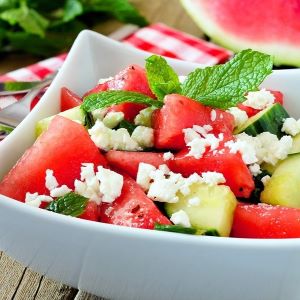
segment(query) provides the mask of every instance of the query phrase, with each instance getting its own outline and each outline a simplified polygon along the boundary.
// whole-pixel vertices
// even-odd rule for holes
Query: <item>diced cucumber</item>
[[[236,134],[243,132],[247,133],[248,135],[255,136],[263,132],[267,131],[278,136],[280,138],[285,134],[281,131],[284,120],[289,117],[287,111],[278,103],[276,103],[263,110],[247,120],[243,125],[237,128],[233,133]]]
[[[300,208],[300,153],[289,155],[286,159],[277,164],[276,168],[271,178],[267,183],[264,190],[261,194],[261,201],[268,204],[277,205]]]
[[[290,152],[290,154],[300,153],[300,134],[297,134],[297,135],[293,137],[293,143],[292,148]]]
[[[79,106],[65,111],[58,114],[59,115],[78,122],[82,124],[84,124],[85,120],[85,113]],[[51,121],[55,116],[50,116],[50,117],[43,119],[37,122],[36,127],[36,136],[38,136],[44,132],[45,131],[46,131]]]
[[[237,203],[236,199],[230,188],[224,185],[215,185],[213,186],[202,183],[195,183],[190,188],[191,192],[186,196],[179,194],[179,201],[176,203],[169,203],[165,204],[165,209],[169,218],[174,213],[180,210],[185,211],[189,217],[192,227],[204,233],[213,229],[221,236],[229,236],[232,224],[234,211]],[[189,200],[196,197],[199,199],[199,204],[195,205],[189,204]]]

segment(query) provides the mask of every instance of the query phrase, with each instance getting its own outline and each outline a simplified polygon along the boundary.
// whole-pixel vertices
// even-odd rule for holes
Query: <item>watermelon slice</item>
[[[235,51],[239,51],[246,48],[250,48],[273,55],[275,64],[282,64],[300,66],[300,0],[291,0],[287,1],[281,0],[242,0],[181,0],[182,4],[200,27],[214,41],[226,47]]]
[[[138,171],[139,164],[142,162],[152,165],[157,168],[161,165],[166,163],[163,158],[163,153],[151,152],[130,152],[112,150],[106,153],[106,158],[110,166],[118,170],[125,172],[133,178],[135,179]]]
[[[106,160],[92,141],[87,132],[83,126],[75,122],[60,116],[56,116],[50,124],[48,130],[38,138],[32,147],[27,150],[16,164],[0,183],[0,193],[17,200],[24,202],[27,191],[31,193],[37,192],[40,194],[50,194],[45,185],[45,175],[47,169],[52,169],[60,185],[66,184],[70,189],[74,189],[74,180],[80,178],[81,163],[94,163],[95,166],[101,165],[106,166]]]
[[[154,229],[155,223],[170,225],[171,223],[160,211],[153,202],[152,200],[147,197],[139,185],[132,179],[128,176],[123,174],[124,180],[121,196],[116,199],[113,203],[102,203],[101,206],[100,218],[101,222],[123,226],[139,228]]]

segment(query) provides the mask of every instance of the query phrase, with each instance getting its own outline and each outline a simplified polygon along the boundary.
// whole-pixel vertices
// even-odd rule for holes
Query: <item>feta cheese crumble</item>
[[[51,197],[60,197],[64,196],[70,192],[73,191],[65,185],[62,185],[62,186],[52,189],[50,192]]]
[[[100,192],[102,193],[103,197],[102,196],[102,201],[107,203],[111,203],[117,198],[121,195],[121,193],[123,185],[123,176],[115,172],[108,169],[106,169],[101,166],[98,167],[98,173],[97,171],[96,176],[100,182]]]
[[[261,174],[261,172],[260,165],[256,163],[251,165],[250,164],[249,169],[250,171],[253,176],[257,176],[257,175]]]
[[[224,137],[223,134],[219,134],[217,138],[214,134],[209,133],[212,129],[213,128],[209,125],[200,126],[198,125],[194,125],[193,128],[189,128],[183,129],[184,137],[186,145],[191,149],[187,155],[188,156],[192,156],[198,159],[201,158],[209,147],[211,152],[212,151],[216,150],[219,146],[220,141],[222,141]]]
[[[52,202],[53,200],[53,198],[49,196],[45,195],[40,195],[36,192],[37,193],[31,193],[27,192],[25,196],[25,203],[31,206],[36,207],[40,207],[41,203],[44,202]]]
[[[115,128],[124,118],[124,113],[122,112],[108,112],[103,119],[103,122],[106,127],[111,128]]]
[[[183,227],[187,227],[187,228],[191,227],[191,223],[190,222],[189,217],[185,211],[181,210],[179,210],[179,211],[172,214],[170,219],[173,224],[178,225],[182,225]]]
[[[281,131],[293,136],[298,135],[296,134],[300,133],[300,119],[298,120],[293,119],[295,118],[286,118],[284,121]]]
[[[214,122],[216,120],[217,114],[215,110],[213,109],[210,114],[211,121]]]
[[[50,191],[58,187],[59,184],[58,183],[56,178],[55,178],[53,170],[47,169],[46,172],[45,184],[46,188]]]
[[[237,107],[232,107],[227,110],[227,112],[228,112],[234,117],[234,121],[235,127],[239,127],[245,123],[248,119],[248,116],[246,112],[242,110]]]
[[[265,89],[260,89],[262,90],[251,92],[249,92],[246,96],[246,101],[243,102],[243,105],[251,107],[255,109],[261,110],[273,104],[275,99],[274,95],[269,91]]]
[[[148,197],[155,201],[171,203],[175,203],[179,201],[178,195],[179,191],[182,195],[188,195],[190,192],[190,186],[196,182],[212,185],[223,183],[225,183],[225,179],[223,174],[215,172],[203,172],[200,177],[197,173],[191,174],[188,178],[184,178],[181,174],[171,172],[166,165],[162,165],[157,169],[153,166],[149,164],[144,163],[140,163],[137,175],[137,182],[143,189],[147,194]]]
[[[163,154],[163,157],[164,161],[168,161],[169,160],[174,159],[174,154],[170,152],[167,152]]]

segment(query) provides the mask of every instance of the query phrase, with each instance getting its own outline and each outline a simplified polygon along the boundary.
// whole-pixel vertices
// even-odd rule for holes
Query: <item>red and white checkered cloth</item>
[[[206,65],[213,65],[227,61],[232,54],[230,51],[208,42],[172,28],[160,23],[156,23],[138,30],[122,39],[124,43],[131,45],[137,48],[161,55],[188,61],[200,63]],[[67,55],[68,54],[62,54],[55,57],[47,59],[32,65],[8,73],[4,75],[0,75],[0,82],[7,81],[33,81],[42,79],[59,69],[62,65]],[[4,96],[0,97],[0,110],[18,101],[23,95],[16,96]]]

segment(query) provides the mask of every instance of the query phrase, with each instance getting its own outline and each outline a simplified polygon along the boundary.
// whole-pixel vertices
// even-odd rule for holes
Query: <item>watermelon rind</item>
[[[261,42],[251,41],[240,37],[227,31],[222,28],[216,23],[206,14],[205,9],[202,10],[200,9],[199,0],[196,7],[193,0],[180,0],[183,6],[196,23],[203,31],[207,35],[211,38],[212,41],[218,44],[235,52],[238,52],[244,49],[250,48],[255,50],[269,54],[273,56],[275,65],[287,65],[300,67],[300,52],[299,47],[286,44],[279,41],[275,43],[265,42]]]

